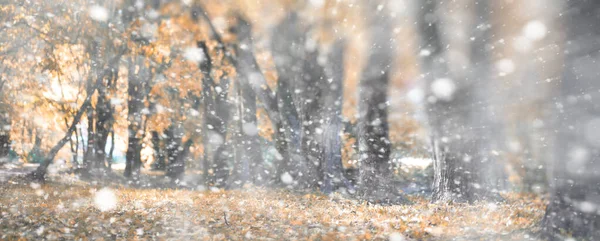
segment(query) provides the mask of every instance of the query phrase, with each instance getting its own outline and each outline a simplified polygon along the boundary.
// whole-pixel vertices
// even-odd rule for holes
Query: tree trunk
[[[3,134],[5,133],[1,134],[0,135],[0,160],[7,157],[9,153],[10,149],[10,135],[8,134]]]
[[[167,153],[169,161],[167,165],[166,176],[171,178],[175,180],[181,178],[185,171],[185,159],[183,154],[185,154],[186,146],[190,147],[181,142],[184,134],[184,130],[181,124],[173,124],[166,130],[167,140]],[[188,140],[189,143],[192,140]]]
[[[97,116],[95,126],[96,124],[96,131],[94,136],[95,142],[95,156],[94,160],[96,163],[96,167],[103,168],[107,168],[106,160],[107,156],[105,152],[107,145],[109,135],[112,128],[113,111],[108,96],[108,89],[110,86],[106,85],[99,89],[98,94],[96,113]]]
[[[304,45],[305,38],[302,30],[299,25],[299,20],[297,14],[292,12],[288,14],[284,20],[275,28],[271,42],[271,47],[276,68],[278,73],[277,88],[277,102],[279,110],[279,115],[282,121],[282,125],[283,133],[288,141],[287,150],[285,155],[289,159],[284,159],[285,164],[282,167],[288,168],[280,170],[282,175],[289,174],[295,180],[294,185],[300,188],[311,188],[320,180],[317,174],[318,160],[316,165],[310,161],[311,157],[305,155],[304,151],[308,150],[306,141],[311,141],[304,137],[305,133],[302,123],[304,103],[305,99],[301,93],[306,92],[306,84],[303,77],[310,77],[304,73],[305,54]]]
[[[322,180],[321,191],[324,193],[331,193],[338,187],[345,187],[350,193],[354,192],[354,187],[345,177],[342,162],[342,143],[341,132],[343,128],[342,117],[342,111],[344,79],[344,65],[345,49],[346,45],[344,41],[340,40],[333,45],[328,58],[329,63],[326,69],[326,79],[320,80],[325,84],[322,86],[321,115],[323,121],[318,128],[318,132],[322,132],[320,138],[322,147],[321,158]]]
[[[490,101],[484,91],[489,82],[488,65],[489,61],[486,53],[488,36],[487,17],[487,3],[481,2],[476,4],[476,19],[474,26],[467,26],[473,30],[468,34],[475,39],[466,47],[470,48],[470,59],[471,63],[468,73],[455,73],[450,71],[445,58],[445,48],[447,44],[442,42],[440,31],[442,27],[441,16],[436,8],[437,0],[421,1],[421,11],[418,15],[418,28],[422,42],[421,49],[422,63],[421,67],[426,79],[426,85],[428,97],[426,102],[431,133],[434,164],[433,201],[446,201],[469,202],[493,197],[485,187],[490,187],[482,174],[491,163],[489,146],[492,142],[490,133],[492,125],[490,120],[489,107]]]
[[[229,179],[228,186],[233,188],[240,187],[249,180],[249,165],[248,160],[244,158],[245,154],[244,155],[245,141],[243,138],[242,129],[242,114],[243,110],[241,89],[239,81],[236,81],[235,88],[237,97],[236,104],[236,111],[234,115],[235,123],[235,131],[233,134],[234,156],[234,160],[232,168],[232,178]]]
[[[95,115],[94,114],[94,109],[91,105],[86,109],[87,115],[87,149],[84,155],[84,163],[85,169],[90,170],[96,168],[95,153],[95,137],[94,128],[95,124],[94,119]],[[90,83],[91,86],[94,83]]]
[[[236,30],[240,46],[236,46],[236,52],[238,56],[238,61],[236,61],[236,68],[239,72],[237,77],[238,81],[238,89],[240,96],[240,117],[241,121],[240,126],[239,146],[237,146],[240,150],[236,151],[239,155],[239,161],[238,174],[242,177],[241,182],[251,181],[246,179],[246,174],[242,173],[248,171],[252,182],[259,185],[265,184],[268,179],[265,174],[262,152],[258,134],[257,108],[256,103],[257,95],[255,89],[257,83],[253,82],[258,77],[260,70],[257,65],[252,52],[251,27],[249,23],[239,15],[238,17],[238,24]],[[247,47],[242,49],[242,45]]]
[[[64,136],[47,154],[42,162],[35,171],[29,174],[31,179],[37,181],[44,181],[48,166],[50,165],[56,155],[65,144],[70,140],[71,136],[77,127],[77,125],[86,111],[87,107],[91,104],[91,100],[93,95],[97,88],[98,88],[99,84],[97,82],[87,94],[86,98],[74,117],[72,122]]]
[[[596,41],[600,36],[600,1],[565,1],[566,8],[561,19],[566,28],[565,63],[563,78],[559,86],[558,98],[549,103],[556,107],[554,113],[555,119],[547,120],[557,133],[557,143],[554,154],[556,158],[552,165],[553,171],[549,177],[551,190],[551,201],[547,207],[545,216],[542,221],[545,232],[548,240],[566,240],[568,235],[580,240],[600,240],[600,234],[600,162],[600,107],[598,103],[600,83],[598,81],[597,64],[600,59],[600,44]]]
[[[161,143],[161,139],[160,134],[156,131],[152,131],[151,136],[152,134],[152,143],[154,151],[154,157],[155,159],[153,167],[156,170],[165,170],[166,166],[165,158],[163,149],[163,145]]]
[[[231,150],[227,146],[226,139],[228,131],[228,125],[231,105],[228,100],[229,86],[229,77],[223,76],[218,86],[219,91],[215,90],[216,94],[215,99],[216,103],[216,115],[220,120],[215,127],[215,129],[220,138],[216,142],[216,150],[213,154],[213,169],[214,174],[209,184],[219,187],[223,187],[226,183],[229,172],[227,161],[231,155],[228,150]]]
[[[368,59],[359,83],[358,126],[358,138],[360,159],[359,190],[362,197],[366,199],[377,200],[388,199],[394,194],[390,185],[392,176],[392,166],[389,159],[391,147],[389,137],[387,92],[388,88],[390,69],[393,63],[392,33],[389,29],[393,29],[387,12],[377,10],[378,5],[384,3],[380,1],[367,1],[368,26],[371,42]]]
[[[144,101],[147,85],[151,74],[149,69],[145,65],[145,61],[143,55],[136,55],[130,59],[128,73],[128,140],[128,147],[126,155],[126,166],[124,176],[136,179],[138,177],[142,163],[140,152],[142,147],[143,129],[142,130],[143,116],[142,110],[145,106]]]

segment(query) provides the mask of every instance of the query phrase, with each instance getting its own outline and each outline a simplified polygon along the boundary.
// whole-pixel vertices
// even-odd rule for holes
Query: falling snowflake
[[[201,48],[193,47],[188,47],[190,48],[186,48],[184,51],[183,57],[187,60],[195,63],[199,63],[203,61],[204,61],[205,57],[203,50]]]
[[[281,181],[285,184],[289,184],[287,185],[293,184],[293,180],[294,181],[292,176],[287,172],[286,172],[281,175]]]
[[[94,204],[99,210],[103,212],[112,210],[116,208],[117,204],[117,198],[115,194],[111,189],[107,188],[102,188],[94,194],[93,200]]]
[[[258,130],[257,125],[253,122],[247,122],[242,124],[242,130],[246,135],[253,136],[257,134],[258,134]]]
[[[500,60],[496,63],[496,68],[500,73],[501,77],[502,76],[513,73],[515,71],[516,67],[513,61],[510,59],[505,58]]]
[[[407,239],[401,234],[396,232],[389,234],[389,241],[404,241]]]
[[[434,160],[427,158],[409,157],[405,157],[398,160],[398,162],[399,162],[403,165],[414,167],[424,168],[430,165],[433,161]]]
[[[452,99],[457,87],[455,84],[451,79],[445,78],[439,78],[441,79],[437,79],[432,82],[430,88],[431,88],[431,92],[439,99],[447,101],[453,100]]]
[[[547,32],[547,28],[545,24],[538,20],[534,20],[527,23],[523,29],[523,35],[527,38],[531,40],[536,41],[543,39],[546,36]]]
[[[105,8],[101,6],[97,5],[94,5],[89,8],[89,16],[94,20],[100,22],[105,22],[108,20],[109,16],[108,10]]]

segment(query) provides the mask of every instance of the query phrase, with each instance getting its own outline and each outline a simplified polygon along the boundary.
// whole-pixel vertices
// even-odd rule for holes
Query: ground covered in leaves
[[[372,205],[336,195],[302,194],[281,190],[268,190],[250,187],[243,190],[220,190],[202,191],[180,190],[134,189],[119,187],[108,188],[81,183],[49,183],[44,185],[9,182],[0,183],[0,240],[36,239],[89,239],[122,240],[127,239],[188,240],[377,240],[536,240],[537,224],[543,214],[545,204],[541,199],[522,195],[505,195],[506,202],[500,203],[452,204],[432,204],[423,198],[411,197],[413,204],[408,205],[386,206]]]

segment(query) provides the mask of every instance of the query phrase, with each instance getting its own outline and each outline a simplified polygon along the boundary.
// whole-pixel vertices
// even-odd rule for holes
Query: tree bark
[[[95,125],[96,127],[96,131],[94,136],[95,142],[95,156],[94,160],[96,163],[96,167],[101,168],[107,168],[106,160],[107,156],[106,149],[108,141],[108,137],[112,128],[113,120],[113,109],[111,105],[110,100],[108,97],[108,91],[110,87],[111,79],[107,80],[107,84],[102,86],[98,91],[96,114],[97,117]]]
[[[8,156],[10,149],[10,135],[8,134],[0,134],[0,159],[5,158]]]
[[[311,141],[304,137],[303,118],[304,97],[302,93],[306,91],[306,82],[303,77],[309,77],[304,75],[305,65],[305,55],[304,44],[305,38],[299,24],[299,20],[297,14],[292,12],[288,14],[284,20],[274,29],[271,47],[276,68],[278,73],[277,90],[277,103],[279,111],[279,116],[282,121],[281,127],[288,143],[285,155],[288,158],[283,160],[285,169],[281,169],[279,177],[287,172],[295,181],[294,185],[300,188],[312,188],[319,180],[317,173],[318,161],[316,165],[308,160],[312,158],[305,155],[304,151],[308,149],[306,141]]]
[[[566,11],[561,11],[564,16],[560,19],[566,30],[566,35],[563,78],[558,86],[558,98],[549,103],[555,106],[554,115],[556,119],[549,119],[545,122],[553,127],[557,136],[557,143],[554,154],[556,158],[552,165],[553,171],[547,179],[553,181],[550,183],[551,199],[542,222],[547,240],[566,240],[568,235],[578,240],[600,240],[600,138],[599,127],[600,106],[597,100],[600,96],[597,90],[600,86],[596,69],[597,63],[600,59],[600,45],[597,40],[600,36],[600,1],[564,1]]]
[[[182,143],[183,134],[183,127],[179,124],[173,124],[166,130],[167,140],[167,153],[169,161],[167,165],[166,176],[176,180],[180,178],[184,174],[185,170],[185,159],[182,154],[184,154],[185,147],[190,145],[185,145],[185,143]],[[188,140],[189,143],[192,140]]]
[[[74,117],[72,122],[64,136],[48,153],[42,162],[35,171],[29,174],[32,180],[39,181],[44,181],[48,166],[50,165],[56,155],[62,148],[70,139],[72,134],[75,130],[81,118],[86,111],[87,107],[91,104],[91,100],[94,93],[98,86],[97,83],[88,94],[88,95]]]
[[[165,170],[166,166],[165,157],[163,149],[163,147],[160,135],[157,131],[152,131],[151,136],[152,134],[152,143],[154,151],[154,157],[155,159],[153,167],[156,170]]]
[[[143,131],[142,127],[143,117],[142,109],[145,107],[144,100],[149,79],[151,75],[150,70],[145,65],[145,61],[143,55],[137,55],[130,58],[128,73],[128,124],[128,148],[126,154],[126,168],[125,166],[124,176],[136,179],[139,175],[140,169],[142,164],[140,152],[142,147],[142,143]]]
[[[393,50],[391,42],[393,38],[390,29],[392,29],[391,21],[386,11],[378,11],[376,7],[384,1],[367,1],[366,9],[368,16],[369,35],[371,39],[367,62],[359,83],[358,126],[358,138],[360,159],[359,190],[362,198],[378,201],[391,198],[394,193],[389,181],[392,177],[392,166],[389,159],[391,146],[389,139],[388,111],[387,94],[390,72],[390,68],[393,63]]]
[[[230,156],[229,150],[232,149],[227,147],[228,124],[230,115],[230,110],[231,106],[228,100],[229,86],[229,76],[223,76],[218,86],[220,92],[215,90],[216,94],[215,99],[216,103],[216,115],[220,120],[215,129],[217,133],[221,138],[220,140],[216,141],[216,148],[212,158],[214,174],[210,180],[210,184],[219,187],[223,187],[226,183],[229,173],[229,168],[227,162]]]
[[[468,45],[471,49],[469,58],[471,62],[469,72],[457,74],[450,71],[445,58],[445,45],[439,33],[442,27],[441,16],[437,7],[437,0],[421,1],[420,10],[418,14],[418,28],[421,39],[421,51],[428,54],[422,54],[422,70],[425,75],[428,98],[426,104],[432,136],[432,144],[434,163],[434,176],[432,201],[442,201],[469,202],[496,197],[485,188],[490,186],[481,174],[486,170],[491,160],[489,147],[492,142],[490,133],[492,126],[489,113],[489,99],[485,94],[484,90],[490,81],[487,51],[488,30],[486,12],[488,11],[486,2],[480,2],[476,4],[476,25],[485,27],[468,26],[473,30],[469,33],[475,40]],[[449,85],[441,92],[435,88],[440,84]]]
[[[259,129],[257,118],[257,104],[256,106],[257,95],[256,88],[261,88],[260,86],[256,86],[255,79],[260,79],[262,75],[252,52],[252,45],[251,26],[247,21],[238,15],[238,24],[235,30],[239,43],[235,48],[238,59],[235,63],[236,70],[238,70],[237,80],[240,97],[239,101],[241,122],[239,127],[241,131],[239,134],[239,146],[240,150],[235,152],[239,153],[238,175],[243,178],[240,181],[244,182],[251,181],[256,184],[261,185],[266,183],[268,179],[265,174],[261,145],[259,141],[260,139],[258,135]],[[248,177],[242,172],[250,172]],[[252,180],[244,180],[249,178]]]
[[[65,144],[70,140],[73,133],[76,129],[78,124],[86,110],[89,104],[91,106],[91,100],[94,93],[101,84],[102,83],[98,82],[87,92],[87,95],[84,101],[76,113],[71,124],[67,130],[64,137],[46,154],[44,159],[35,171],[29,174],[30,178],[37,181],[44,181],[48,166],[52,163],[56,155]],[[109,62],[112,65],[120,62],[121,58],[128,48],[121,46],[117,52],[114,58],[110,59]],[[114,73],[115,69],[109,68],[105,68],[97,77],[97,81],[105,77]],[[89,78],[91,79],[94,77],[90,76]]]
[[[321,158],[322,180],[321,191],[324,193],[330,193],[339,187],[345,187],[350,193],[354,193],[354,186],[345,178],[342,162],[342,142],[341,133],[343,129],[342,112],[343,103],[344,75],[345,41],[339,40],[331,47],[326,70],[326,79],[321,80],[324,84],[322,88],[321,112],[322,122],[318,128],[318,132],[322,132],[320,138],[322,147]]]

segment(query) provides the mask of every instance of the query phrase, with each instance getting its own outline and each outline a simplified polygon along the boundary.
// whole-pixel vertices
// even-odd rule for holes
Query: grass
[[[242,190],[212,191],[171,190],[116,188],[112,189],[118,200],[116,208],[102,213],[93,202],[94,194],[102,187],[79,183],[51,183],[41,186],[20,184],[0,183],[0,240],[70,239],[139,240],[153,239],[162,240],[297,240],[389,240],[390,236],[407,240],[516,240],[535,239],[536,227],[544,212],[545,205],[541,199],[533,196],[511,194],[505,196],[507,202],[492,204],[488,203],[462,204],[432,204],[423,198],[409,197],[415,203],[410,205],[386,206],[372,205],[334,195],[300,194],[282,190],[271,190],[249,187]]]

